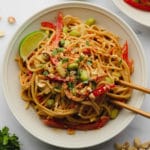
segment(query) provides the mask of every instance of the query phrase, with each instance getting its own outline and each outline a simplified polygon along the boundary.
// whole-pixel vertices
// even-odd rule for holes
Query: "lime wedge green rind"
[[[46,38],[47,34],[45,32],[38,30],[39,31],[35,31],[31,33],[30,33],[24,37],[20,43],[19,48],[19,53],[21,58],[25,61],[27,58],[32,52],[34,50],[38,47],[38,45],[42,40]]]

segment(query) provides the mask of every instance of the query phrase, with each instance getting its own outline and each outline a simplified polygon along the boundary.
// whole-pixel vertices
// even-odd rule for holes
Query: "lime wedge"
[[[25,61],[27,58],[31,53],[31,52],[37,48],[39,43],[45,38],[46,38],[47,34],[45,32],[41,31],[35,31],[31,33],[30,33],[24,37],[20,43],[19,48],[20,57]]]

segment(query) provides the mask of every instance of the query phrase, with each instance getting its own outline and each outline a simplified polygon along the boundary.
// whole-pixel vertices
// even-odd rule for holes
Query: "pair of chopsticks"
[[[145,117],[150,118],[150,113],[148,112],[146,112],[142,110],[135,107],[131,106],[127,104],[116,100],[113,100],[110,102],[121,107],[129,110],[137,114],[141,115]],[[143,92],[146,93],[150,94],[150,89],[146,88],[143,87],[132,83],[131,83],[121,80],[116,81],[121,84],[129,87]]]

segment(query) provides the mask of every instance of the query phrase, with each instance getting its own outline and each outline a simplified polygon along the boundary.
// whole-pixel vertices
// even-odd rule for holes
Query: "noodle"
[[[128,56],[124,57],[124,48],[120,45],[118,36],[111,32],[95,24],[89,25],[83,22],[79,18],[69,15],[63,16],[59,12],[57,22],[54,28],[42,25],[40,30],[47,33],[47,37],[37,45],[37,47],[25,61],[18,55],[16,59],[20,70],[20,75],[19,75],[21,87],[21,93],[22,99],[28,103],[28,108],[31,104],[41,119],[48,125],[53,127],[82,130],[87,130],[99,128],[105,125],[108,120],[112,118],[112,113],[114,109],[120,110],[108,101],[116,99],[126,102],[131,96],[132,92],[130,88],[119,84],[116,81],[121,79],[130,83],[130,76],[133,71],[132,61],[128,59]],[[98,124],[99,120],[102,124]]]

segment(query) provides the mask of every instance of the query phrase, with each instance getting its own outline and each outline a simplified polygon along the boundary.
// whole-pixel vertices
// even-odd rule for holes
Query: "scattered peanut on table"
[[[5,32],[1,30],[0,31],[0,37],[3,37],[5,34]]]
[[[8,19],[8,23],[13,24],[17,21],[16,20],[15,17],[11,16],[9,16]]]
[[[131,143],[127,141],[122,144],[116,143],[115,142],[114,148],[115,146],[115,150],[150,150],[150,141],[145,142],[141,142],[141,140],[140,139],[136,137],[135,139],[134,137],[133,143]]]
[[[15,17],[11,16],[10,15],[7,19],[8,23],[10,24],[14,24],[16,21]],[[0,30],[0,38],[4,37],[5,36],[5,32],[2,30]],[[0,22],[2,20],[2,16],[0,16]]]

